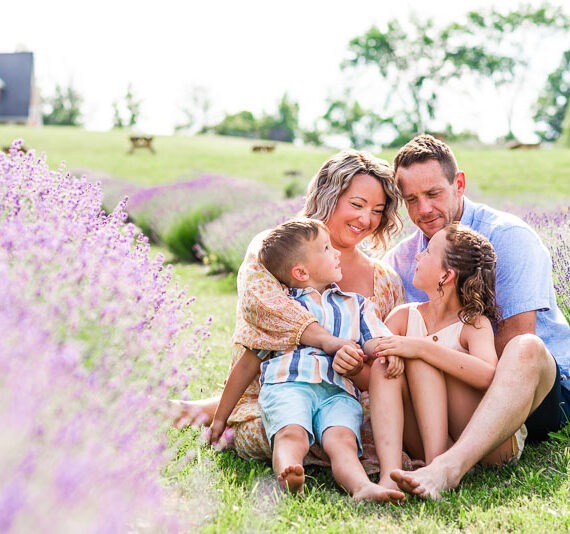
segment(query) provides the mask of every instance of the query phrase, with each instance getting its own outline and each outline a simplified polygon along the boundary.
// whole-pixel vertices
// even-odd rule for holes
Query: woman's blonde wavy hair
[[[304,216],[320,220],[327,224],[337,204],[339,198],[350,185],[354,176],[361,174],[368,175],[378,180],[386,195],[386,202],[380,223],[371,235],[370,239],[372,248],[387,247],[392,237],[401,230],[402,224],[398,211],[401,200],[401,196],[397,187],[393,170],[387,162],[374,156],[368,152],[352,150],[346,150],[335,155],[325,162],[309,184],[303,212]]]

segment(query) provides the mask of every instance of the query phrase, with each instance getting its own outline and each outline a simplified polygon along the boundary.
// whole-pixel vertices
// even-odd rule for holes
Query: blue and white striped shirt
[[[362,347],[366,341],[375,337],[392,334],[382,321],[378,307],[363,296],[356,293],[343,292],[335,283],[321,294],[313,288],[289,288],[290,296],[301,304],[317,318],[319,324],[334,336],[355,341]],[[332,367],[333,356],[329,356],[322,349],[300,345],[291,351],[260,351],[258,355],[263,359],[269,354],[269,358],[262,363],[260,381],[261,385],[288,382],[320,383],[322,381],[339,386],[353,396],[359,399],[359,392],[352,382],[335,372]]]

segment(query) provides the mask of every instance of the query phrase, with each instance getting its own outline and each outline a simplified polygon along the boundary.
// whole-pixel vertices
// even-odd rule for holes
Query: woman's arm
[[[269,350],[283,350],[299,344],[304,330],[317,319],[297,302],[289,298],[283,287],[258,261],[257,255],[263,238],[267,233],[263,232],[255,237],[250,244],[238,273],[237,285],[238,291],[238,301],[235,331],[233,341],[246,346]]]
[[[260,365],[260,359],[253,352],[246,350],[233,367],[227,380],[210,428],[210,433],[209,440],[211,444],[217,443],[223,433],[228,418],[246,389],[256,376],[259,371]]]
[[[233,341],[242,345],[267,350],[284,350],[302,344],[320,348],[333,355],[346,341],[342,342],[333,336],[317,323],[317,319],[300,304],[289,297],[281,284],[258,262],[257,255],[264,233],[255,237],[248,248],[244,261],[238,273],[238,304],[235,331]]]

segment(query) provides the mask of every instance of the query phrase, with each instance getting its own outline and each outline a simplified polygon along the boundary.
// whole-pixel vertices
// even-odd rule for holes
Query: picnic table
[[[155,153],[152,143],[153,143],[153,136],[130,136],[131,148],[128,154],[133,153],[136,148],[147,148],[153,153]]]

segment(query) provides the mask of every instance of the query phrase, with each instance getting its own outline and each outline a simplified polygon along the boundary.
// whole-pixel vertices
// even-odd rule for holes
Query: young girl
[[[379,339],[375,348],[377,359],[360,373],[369,373],[370,406],[375,445],[380,460],[381,472],[380,485],[387,487],[396,487],[389,474],[400,468],[403,435],[408,448],[420,451],[423,446],[423,457],[427,464],[444,451],[459,437],[493,378],[498,359],[495,349],[493,328],[500,318],[495,298],[495,253],[489,241],[475,231],[457,224],[451,224],[434,235],[425,250],[416,256],[417,264],[413,284],[427,294],[428,302],[401,305],[393,310],[385,322],[394,335]],[[384,358],[396,355],[405,359],[405,377],[390,378],[385,371]],[[490,463],[518,454],[516,442],[509,440],[484,460]],[[412,411],[404,417],[404,406],[411,399]],[[354,382],[362,383],[359,376]]]

